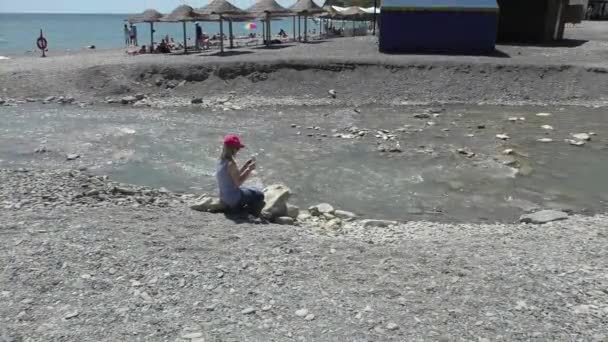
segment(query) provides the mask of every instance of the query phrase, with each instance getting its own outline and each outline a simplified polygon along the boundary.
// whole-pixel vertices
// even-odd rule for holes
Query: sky
[[[0,0],[0,12],[18,13],[25,12],[50,13],[138,13],[149,8],[154,8],[164,13],[169,12],[179,5],[186,4],[196,8],[201,7],[207,4],[209,0],[193,0],[189,1],[179,0],[20,0],[16,1],[12,0]],[[247,8],[253,4],[256,0],[228,0],[235,5],[242,8]],[[284,6],[293,4],[296,0],[277,0],[280,4]]]

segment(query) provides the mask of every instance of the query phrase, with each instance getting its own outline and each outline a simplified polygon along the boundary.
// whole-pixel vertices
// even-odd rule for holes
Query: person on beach
[[[125,41],[125,46],[128,48],[130,45],[131,40],[130,39],[130,31],[127,25],[128,24],[124,24],[123,32]]]
[[[199,50],[201,45],[202,45],[203,33],[202,27],[198,24],[200,23],[196,23],[195,26],[196,37],[195,40],[195,46],[196,50]]]
[[[131,44],[134,46],[138,46],[137,37],[137,30],[136,26],[132,24],[131,26],[130,33]]]
[[[254,159],[249,159],[240,169],[235,161],[235,157],[239,150],[245,147],[241,142],[239,137],[235,135],[228,135],[224,137],[221,155],[217,168],[216,176],[219,188],[220,200],[229,208],[229,212],[234,213],[246,213],[259,218],[265,204],[264,199],[264,195],[261,191],[252,188],[242,187],[242,185],[249,177],[256,167],[256,163]]]

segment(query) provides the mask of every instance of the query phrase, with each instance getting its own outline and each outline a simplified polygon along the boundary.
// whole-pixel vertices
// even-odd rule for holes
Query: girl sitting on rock
[[[240,169],[234,158],[239,150],[245,147],[241,142],[239,137],[235,135],[228,135],[224,137],[222,152],[217,168],[216,176],[218,183],[220,196],[220,200],[228,207],[230,212],[237,213],[245,212],[254,216],[259,217],[265,204],[264,199],[264,194],[258,190],[241,186],[248,178],[256,167],[256,161],[250,158]]]

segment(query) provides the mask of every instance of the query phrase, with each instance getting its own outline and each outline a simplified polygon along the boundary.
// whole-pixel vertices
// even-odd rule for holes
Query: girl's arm
[[[239,172],[239,170],[235,162],[230,162],[229,167],[228,165],[229,170],[228,171],[236,186],[239,187],[245,182],[253,170],[252,168],[248,166],[243,172]]]

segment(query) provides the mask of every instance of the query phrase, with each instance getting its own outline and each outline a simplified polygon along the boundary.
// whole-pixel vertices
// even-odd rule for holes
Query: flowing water
[[[250,185],[261,187],[278,181],[287,184],[294,192],[293,202],[303,206],[324,202],[371,217],[399,219],[427,219],[443,221],[514,221],[522,212],[535,208],[559,208],[590,212],[605,212],[608,199],[608,183],[604,180],[608,165],[608,120],[601,109],[468,106],[448,106],[444,112],[423,120],[413,118],[413,113],[424,112],[424,107],[363,107],[358,110],[329,107],[289,107],[243,111],[212,111],[193,109],[143,109],[120,107],[32,106],[0,107],[0,119],[4,122],[0,139],[0,167],[51,167],[68,168],[86,165],[91,172],[107,174],[119,181],[189,192],[215,192],[214,170],[222,136],[227,133],[241,134],[248,147],[241,153],[241,160],[256,154],[259,168]],[[401,146],[402,153],[379,153],[377,143],[387,143],[374,132],[382,128],[394,133]],[[352,126],[373,130],[366,137],[354,139],[333,138],[333,133]],[[597,133],[585,146],[577,147],[564,142],[571,133],[592,132]],[[65,161],[66,153],[79,153],[81,158],[73,162]],[[464,147],[477,155],[469,158],[456,152]],[[32,152],[42,144],[50,151],[42,154]],[[495,135],[503,133],[511,137],[506,142],[496,139]],[[501,153],[508,148],[515,150],[515,156],[505,156]],[[509,122],[511,116],[526,117],[525,121]],[[550,117],[535,116],[540,111],[553,113]],[[543,137],[553,138],[551,143],[536,142]],[[546,124],[553,126],[553,130],[541,129]]]

